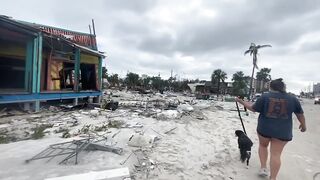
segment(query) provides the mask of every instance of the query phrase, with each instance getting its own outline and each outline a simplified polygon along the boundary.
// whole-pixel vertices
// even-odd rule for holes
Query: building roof
[[[74,47],[76,47],[80,49],[85,52],[105,58],[103,57],[105,57],[104,53],[96,50],[96,44],[95,35],[80,32],[72,31],[64,29],[33,23],[23,21],[19,20],[16,20],[10,17],[2,15],[0,15],[0,22],[5,22],[9,24],[17,27],[24,32],[31,35],[36,36],[40,33],[44,34],[47,37],[56,38],[54,39],[61,40]]]
[[[26,34],[37,36],[39,31],[39,30],[31,26],[26,25],[18,22],[14,20],[10,17],[2,15],[0,15],[0,23],[3,22],[7,23],[10,26],[20,27],[18,28],[25,33],[28,33]]]
[[[212,82],[210,81],[206,81],[204,85],[210,87],[212,86]]]

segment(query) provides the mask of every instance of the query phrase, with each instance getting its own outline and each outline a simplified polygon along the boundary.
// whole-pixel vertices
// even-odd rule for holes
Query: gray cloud
[[[132,11],[138,13],[142,13],[147,11],[153,7],[157,2],[157,0],[141,0],[137,1],[119,0],[107,0],[106,2],[105,0],[106,8],[109,10],[114,10],[118,11],[119,10],[128,11]]]
[[[148,36],[147,35],[138,47],[145,51],[157,53],[162,54],[166,54],[170,53],[172,55],[173,52],[175,51],[173,45],[174,45],[174,41],[173,37],[169,34],[159,34],[156,36],[151,36],[153,35]]]
[[[2,13],[23,20],[50,25],[83,32],[89,32],[88,27],[93,17],[95,19],[98,38],[99,50],[107,52],[106,65],[110,73],[118,73],[124,76],[128,70],[142,74],[156,75],[160,72],[163,77],[169,77],[171,69],[182,77],[193,78],[210,79],[210,75],[214,69],[220,68],[227,72],[230,80],[235,71],[244,71],[245,75],[250,75],[252,64],[252,57],[242,55],[252,41],[258,44],[272,44],[272,48],[261,50],[258,59],[259,67],[272,67],[272,77],[281,77],[288,80],[288,86],[296,90],[301,86],[320,81],[319,75],[315,73],[320,66],[318,62],[320,43],[309,34],[320,34],[320,1],[312,0],[272,0],[264,1],[248,0],[228,1],[192,0],[188,1],[178,0],[142,0],[138,1],[118,0],[96,0],[91,2],[80,0],[76,2],[69,0],[46,0],[39,2],[35,0],[17,0],[13,2],[9,0],[3,0],[0,9]]]
[[[319,41],[307,42],[302,44],[301,48],[298,50],[301,52],[319,52],[320,48],[320,39]]]

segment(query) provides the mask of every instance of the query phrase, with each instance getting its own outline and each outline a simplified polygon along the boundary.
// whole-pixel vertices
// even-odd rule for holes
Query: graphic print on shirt
[[[287,106],[288,103],[286,99],[269,98],[268,113],[267,111],[266,117],[270,118],[283,119],[288,119]]]

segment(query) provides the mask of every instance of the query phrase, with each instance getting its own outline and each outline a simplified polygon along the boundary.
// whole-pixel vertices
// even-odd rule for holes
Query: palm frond
[[[245,55],[250,52],[251,52],[250,48],[249,50],[245,51],[244,55]]]
[[[257,48],[272,47],[271,45],[258,45]]]

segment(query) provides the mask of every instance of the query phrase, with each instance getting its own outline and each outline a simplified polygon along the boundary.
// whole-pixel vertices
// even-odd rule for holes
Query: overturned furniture
[[[48,159],[47,163],[48,162],[54,158],[59,156],[61,157],[65,157],[58,163],[60,164],[68,162],[69,159],[75,158],[75,164],[79,163],[78,162],[78,158],[79,154],[83,151],[95,151],[95,150],[112,152],[121,155],[123,151],[123,149],[121,148],[105,145],[96,144],[102,140],[98,140],[91,138],[87,138],[85,139],[75,140],[67,142],[54,144],[49,146],[49,147],[44,150],[30,159],[26,160],[26,163],[29,163],[30,161],[42,159]]]

